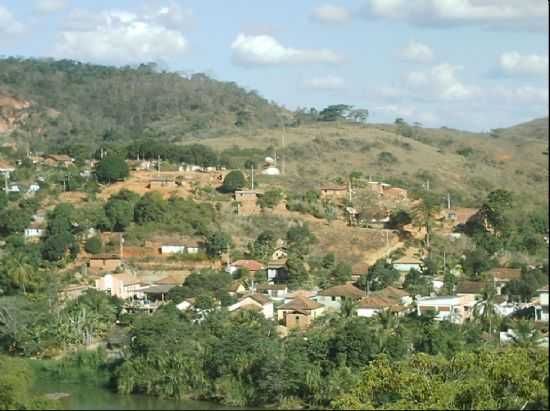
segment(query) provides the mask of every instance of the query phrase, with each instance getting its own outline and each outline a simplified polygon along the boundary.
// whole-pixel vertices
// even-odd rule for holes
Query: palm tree
[[[339,315],[343,318],[349,318],[353,316],[356,311],[358,305],[357,301],[350,298],[345,298],[342,303],[340,309]]]
[[[513,344],[523,348],[533,348],[538,346],[542,341],[542,335],[539,330],[534,327],[534,322],[527,319],[518,320],[513,328],[513,333],[510,334]]]
[[[496,299],[497,295],[496,289],[492,281],[487,281],[486,285],[482,293],[482,298],[474,306],[474,310],[473,314],[475,319],[480,322],[483,327],[488,329],[489,334],[493,335],[493,330],[496,329],[496,324],[499,320],[499,316]]]
[[[415,223],[417,227],[422,227],[426,229],[426,247],[429,251],[430,247],[430,237],[434,223],[434,217],[440,210],[440,206],[438,198],[430,193],[425,193],[420,202],[414,207],[413,211],[413,215]]]
[[[26,284],[30,282],[34,272],[34,267],[28,262],[28,258],[24,254],[18,253],[8,257],[4,262],[8,276],[21,288],[24,294],[26,294]]]

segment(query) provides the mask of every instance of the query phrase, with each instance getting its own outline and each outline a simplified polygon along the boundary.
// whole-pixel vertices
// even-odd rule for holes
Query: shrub
[[[91,254],[98,254],[102,251],[103,245],[100,237],[99,236],[95,236],[88,239],[85,244],[85,251]]]

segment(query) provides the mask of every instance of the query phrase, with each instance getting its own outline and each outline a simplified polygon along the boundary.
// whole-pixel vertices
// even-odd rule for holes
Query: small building
[[[538,290],[539,294],[539,304],[535,308],[535,318],[536,320],[548,323],[549,321],[549,287],[548,285]]]
[[[242,295],[247,293],[247,289],[246,288],[242,282],[238,280],[234,280],[231,284],[228,290],[228,294],[232,296]]]
[[[195,303],[195,299],[193,298],[188,298],[176,305],[176,307],[178,310],[183,312],[193,308]]]
[[[148,301],[160,301],[164,302],[169,291],[177,286],[176,284],[156,284],[141,289],[140,291],[145,295]]]
[[[255,260],[237,260],[231,264],[226,267],[226,272],[233,274],[239,270],[239,269],[243,269],[248,271],[252,276],[258,271],[262,270],[266,267],[260,262]]]
[[[19,185],[15,183],[11,183],[8,185],[7,192],[12,193],[17,193],[21,192],[21,189]]]
[[[340,186],[321,186],[320,191],[320,196],[322,199],[335,198],[345,198],[348,194],[348,187],[344,185]]]
[[[272,252],[271,260],[279,260],[286,259],[288,256],[288,251],[285,244],[284,240],[280,239],[279,238],[276,242],[276,247],[273,253]]]
[[[490,277],[494,278],[496,288],[502,288],[507,283],[512,280],[517,280],[521,279],[521,269],[498,267],[499,268],[494,268],[488,271]]]
[[[409,256],[404,256],[393,262],[392,263],[393,268],[401,272],[408,272],[412,269],[419,271],[421,271],[423,267],[423,262],[419,259],[415,257]]]
[[[44,156],[45,163],[50,166],[60,166],[67,167],[71,166],[74,162],[74,159],[67,155],[63,154],[49,154]]]
[[[200,241],[193,239],[186,239],[178,241],[172,241],[161,244],[159,251],[160,251],[161,255],[178,254],[186,253],[187,254],[197,254],[204,247]]]
[[[431,310],[435,311],[436,315],[435,320],[447,320],[454,323],[461,323],[472,315],[472,309],[475,303],[475,298],[471,295],[462,295],[460,296],[448,296],[426,297],[422,297],[417,300],[417,314],[420,315]]]
[[[133,298],[135,297],[139,298],[143,296],[141,290],[143,287],[144,283],[136,278],[136,277],[127,273],[116,274],[108,273],[95,281],[95,286],[97,290],[104,291],[113,296],[123,299]]]
[[[262,283],[256,285],[256,292],[267,295],[273,299],[285,299],[288,293],[288,288],[286,284],[276,284]]]
[[[15,167],[8,162],[0,159],[0,174],[6,174],[9,178],[10,173],[14,172],[15,171]]]
[[[176,186],[176,181],[173,179],[166,176],[156,176],[158,177],[154,177],[149,181],[148,188],[152,189],[167,188],[175,188]]]
[[[264,315],[265,318],[269,319],[273,318],[274,314],[274,309],[273,304],[269,298],[264,295],[258,293],[254,293],[243,297],[236,303],[228,307],[228,311],[231,312],[242,310],[250,310],[260,312]]]
[[[24,231],[24,235],[25,239],[30,240],[38,239],[44,237],[47,231],[43,228],[43,224],[38,222],[32,222]]]
[[[408,199],[408,194],[407,190],[401,188],[395,187],[391,187],[383,189],[382,193],[383,197],[394,201],[403,201]]]
[[[334,286],[321,291],[317,297],[317,301],[327,307],[335,310],[339,310],[343,301],[347,299],[358,301],[365,297],[366,293],[352,284],[348,282],[347,284]]]
[[[59,293],[60,299],[62,301],[67,301],[75,299],[79,297],[87,290],[94,288],[90,285],[76,284],[71,284],[62,289]]]
[[[258,196],[262,194],[264,194],[254,190],[238,190],[234,192],[234,197],[235,201],[242,202],[256,202]]]
[[[160,250],[160,251],[162,255],[169,254],[184,253],[186,249],[185,245],[183,244],[176,244],[173,243],[169,244],[165,244],[161,245]]]
[[[29,193],[34,193],[39,191],[40,190],[40,186],[36,183],[32,183],[29,187],[27,191]]]
[[[280,174],[280,170],[276,167],[272,165],[270,165],[262,170],[261,173],[262,175],[275,176],[279,176]]]
[[[398,304],[405,306],[412,304],[413,300],[410,294],[406,291],[402,289],[390,286],[384,288],[384,289],[372,292],[371,294],[375,295],[394,300]]]
[[[399,313],[403,313],[404,306],[401,306],[396,300],[379,295],[372,295],[362,298],[359,302],[357,310],[357,316],[364,317],[372,317],[378,314],[389,310],[393,312]]]
[[[476,281],[460,280],[457,284],[455,289],[455,293],[460,296],[463,295],[472,295],[476,297],[481,296],[485,287],[485,282],[481,281]]]
[[[115,254],[99,254],[90,256],[88,265],[90,269],[94,270],[105,271],[113,271],[120,267],[122,262],[120,256]]]
[[[283,259],[270,261],[267,266],[267,281],[275,283],[288,283],[288,272],[287,259],[285,258]]]
[[[290,329],[298,329],[303,330],[308,328],[316,317],[317,318],[323,314],[325,309],[323,305],[315,301],[305,298],[301,296],[297,296],[296,298],[278,307],[277,312],[277,318],[280,323]]]
[[[166,285],[181,286],[184,282],[183,278],[179,278],[174,275],[168,275],[168,276],[156,281],[154,281],[153,285]]]

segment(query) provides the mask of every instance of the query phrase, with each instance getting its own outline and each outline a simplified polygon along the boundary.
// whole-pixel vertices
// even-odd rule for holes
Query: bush
[[[102,251],[103,245],[100,237],[99,236],[95,236],[88,239],[85,244],[85,251],[91,254],[98,254]]]
[[[238,170],[233,170],[226,175],[222,184],[221,191],[226,193],[230,193],[243,188],[246,184],[246,180],[242,172]]]
[[[389,164],[397,162],[397,158],[390,152],[380,152],[377,157],[379,162]]]
[[[95,172],[97,177],[100,182],[106,183],[110,183],[113,181],[121,180],[129,176],[129,171],[128,166],[126,162],[122,157],[114,156],[108,156],[99,162],[96,167]]]

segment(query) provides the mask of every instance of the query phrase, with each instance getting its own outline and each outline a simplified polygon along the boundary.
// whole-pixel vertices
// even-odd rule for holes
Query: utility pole
[[[160,177],[160,155],[158,155],[157,168],[158,174]]]
[[[123,234],[121,231],[120,236],[120,258],[122,261],[123,257],[123,247],[124,241]]]
[[[444,261],[443,272],[445,276],[446,270],[446,252],[444,249],[443,254],[443,263]]]
[[[9,173],[8,172],[4,172],[5,191],[6,195],[8,195],[8,177]]]
[[[448,193],[447,196],[447,207],[449,211],[451,208],[451,200],[450,193]]]
[[[426,190],[429,191],[430,189],[430,183],[428,179],[426,182]]]
[[[254,165],[252,165],[251,168],[251,190],[254,191]]]
[[[348,198],[351,205],[352,199],[352,191],[351,178],[348,182]]]

